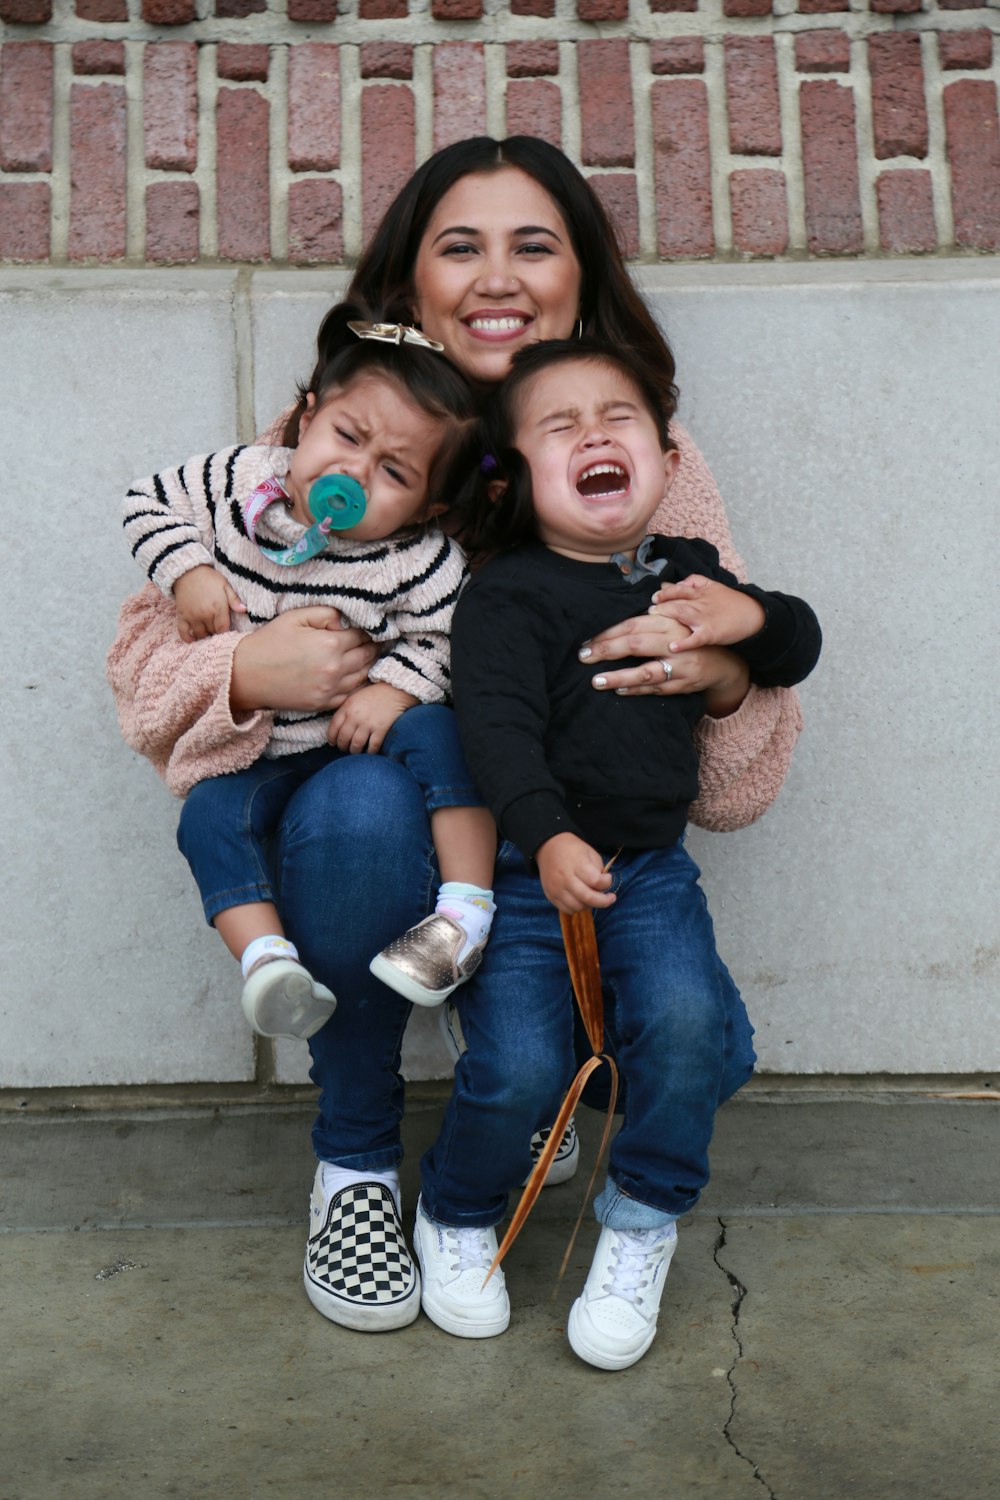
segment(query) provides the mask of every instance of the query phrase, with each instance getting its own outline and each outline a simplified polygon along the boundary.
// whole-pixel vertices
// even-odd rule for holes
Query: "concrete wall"
[[[1000,1066],[997,984],[997,784],[993,735],[997,699],[990,641],[997,616],[997,352],[1000,347],[1000,260],[658,268],[639,277],[677,346],[683,415],[705,450],[726,499],[736,538],[756,580],[801,591],[819,610],[828,642],[820,668],[802,692],[808,724],[782,798],[760,825],[732,836],[693,835],[724,951],[758,1026],[762,1068],[775,1073],[984,1073]],[[119,533],[119,498],[133,476],[253,432],[285,404],[292,379],[308,367],[315,326],[337,283],[329,272],[0,271],[0,397],[6,453],[3,508],[2,850],[8,897],[0,998],[0,1087],[252,1080],[273,1067],[279,1080],[305,1079],[305,1047],[258,1057],[238,1009],[238,974],[200,918],[196,892],[173,841],[177,807],[148,768],[120,742],[102,667],[120,599],[139,582]],[[446,1071],[431,1017],[422,1016],[407,1050],[411,1077]]]

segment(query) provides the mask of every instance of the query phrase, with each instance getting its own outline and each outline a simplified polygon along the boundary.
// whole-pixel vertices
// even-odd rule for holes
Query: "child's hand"
[[[374,754],[380,751],[385,735],[400,715],[419,701],[411,695],[386,683],[379,682],[366,684],[351,694],[333,716],[328,732],[328,742],[342,751],[354,754],[364,751]]]
[[[226,580],[208,564],[193,567],[177,580],[172,590],[177,612],[178,633],[183,642],[190,643],[211,635],[224,633],[231,628],[230,612],[246,613],[246,608]]]
[[[690,634],[682,639],[671,641],[668,648],[671,653],[693,650],[708,646],[730,646],[746,640],[759,632],[765,624],[765,613],[762,605],[756,600],[720,582],[698,575],[692,575],[679,583],[663,585],[653,597],[651,612],[666,614],[690,628]]]
[[[613,904],[617,898],[608,890],[612,883],[612,875],[605,871],[600,855],[591,846],[574,834],[568,832],[555,835],[544,842],[535,853],[544,892],[549,901],[560,911],[574,913],[586,908],[604,908]]]

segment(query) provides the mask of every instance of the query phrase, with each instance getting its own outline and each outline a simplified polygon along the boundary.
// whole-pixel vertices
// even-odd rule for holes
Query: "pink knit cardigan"
[[[233,631],[187,646],[178,639],[174,605],[150,584],[126,600],[120,612],[118,634],[107,659],[107,674],[115,697],[122,734],[129,745],[150,761],[174,795],[183,796],[201,779],[250,766],[262,755],[271,733],[271,714],[265,710],[234,716],[229,701],[233,656],[242,636]],[[724,719],[702,718],[696,735],[700,761],[700,795],[691,808],[691,820],[703,828],[724,832],[749,825],[766,811],[781,788],[802,723],[798,696],[790,689],[762,689],[752,686],[740,709]],[[705,537],[719,549],[722,564],[744,579],[745,567],[735,552],[719,493],[699,449],[678,424],[670,428],[681,452],[681,463],[669,495],[653,518],[653,528],[668,534]]]

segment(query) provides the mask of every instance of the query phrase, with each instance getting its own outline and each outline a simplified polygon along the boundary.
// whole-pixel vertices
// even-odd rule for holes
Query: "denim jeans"
[[[254,902],[276,902],[267,844],[276,831],[291,797],[311,778],[345,753],[332,747],[324,746],[275,759],[262,758],[242,771],[207,779],[193,787],[183,806],[176,838],[200,889],[206,920],[211,924],[220,911]],[[452,711],[442,705],[416,705],[401,715],[386,734],[381,754],[407,768],[423,791],[427,812],[453,806],[482,806],[482,800],[466,768]]]
[[[615,906],[595,913],[607,1029],[625,1085],[623,1121],[609,1154],[609,1187],[598,1201],[601,1220],[621,1229],[667,1223],[692,1208],[708,1178],[708,1150],[717,1106],[749,1078],[755,1061],[745,1007],[718,954],[697,867],[680,842],[668,849],[623,852],[612,867]],[[501,849],[495,880],[497,910],[487,955],[474,980],[455,995],[468,1048],[460,1060],[440,1136],[421,1161],[423,1204],[431,1218],[452,1225],[492,1225],[504,1217],[508,1195],[530,1171],[529,1137],[552,1121],[575,1071],[573,1001],[558,915],[520,855],[507,843]]]

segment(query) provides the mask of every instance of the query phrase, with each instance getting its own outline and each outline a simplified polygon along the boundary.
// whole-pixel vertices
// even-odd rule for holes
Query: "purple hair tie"
[[[481,473],[485,475],[491,474],[497,471],[499,467],[498,461],[494,455],[490,453],[486,453],[481,460],[479,468]]]

